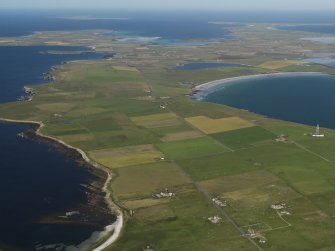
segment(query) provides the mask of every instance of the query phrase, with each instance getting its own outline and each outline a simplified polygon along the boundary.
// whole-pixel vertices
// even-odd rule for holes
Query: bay
[[[223,104],[234,107],[247,110],[273,118],[311,125],[321,124],[321,126],[335,129],[335,101],[334,97],[335,89],[335,76],[323,74],[307,74],[305,75],[277,76],[253,78],[236,81],[224,85],[216,91],[207,95],[205,98],[206,101]]]

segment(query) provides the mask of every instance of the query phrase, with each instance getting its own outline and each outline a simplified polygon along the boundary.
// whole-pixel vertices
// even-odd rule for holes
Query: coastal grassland
[[[280,179],[269,172],[261,169],[262,170],[257,170],[234,175],[228,175],[208,180],[200,181],[199,184],[211,194],[214,196],[220,196],[224,193],[227,193],[235,191],[242,190],[258,186],[274,183],[278,182]]]
[[[297,141],[303,140],[309,138],[315,129],[315,128],[308,126],[301,125],[287,122],[271,121],[271,123],[267,123],[263,125],[265,129],[277,135],[286,135],[290,140]]]
[[[315,138],[310,136],[310,135],[303,140],[297,142],[309,150],[329,160],[330,161],[335,161],[335,150],[333,147],[333,143],[335,139],[334,135],[331,135],[333,134],[327,132],[325,138]]]
[[[254,124],[248,121],[242,119],[238,117],[230,117],[218,119],[213,119],[203,116],[198,116],[194,117],[190,117],[185,119],[186,121],[203,132],[207,134],[212,134],[222,132],[231,131],[243,128],[251,127],[255,125]]]
[[[163,191],[167,187],[172,187],[180,185],[189,183],[188,179],[178,170],[176,166],[170,163],[166,162],[157,162],[159,163],[146,164],[142,165],[125,167],[114,170],[118,175],[111,185],[112,190],[115,196],[119,200],[130,200],[147,198],[151,198],[151,195],[156,192],[157,193]]]
[[[216,155],[179,160],[177,162],[193,179],[198,181],[212,179],[217,177],[242,173],[248,171],[264,169],[268,170],[284,180],[295,189],[306,195],[314,193],[330,191],[334,189],[331,178],[334,173],[332,169],[333,164],[328,162],[293,144],[269,143],[268,144],[232,152],[228,152]],[[305,161],[301,162],[302,158]]]
[[[212,134],[211,136],[215,139],[219,141],[224,143],[226,145],[235,149],[236,148],[250,147],[252,145],[258,142],[266,141],[268,140],[272,140],[276,138],[276,135],[260,127],[256,126],[254,127],[247,128],[243,129],[240,129],[222,133]]]
[[[298,66],[306,64],[307,63],[303,61],[293,60],[284,60],[280,61],[280,60],[278,61],[268,61],[263,63],[259,65],[258,66],[258,67],[267,69],[274,70],[280,69],[285,67],[293,65],[294,66]]]
[[[48,112],[52,112],[57,113],[55,112],[62,113],[69,112],[71,110],[75,107],[75,105],[70,103],[48,103],[50,104],[45,104],[37,105],[36,107],[41,110],[44,111]]]
[[[208,117],[212,119],[216,119],[223,118],[231,116],[229,112],[228,112],[219,105],[207,103],[205,102],[195,102],[192,100],[186,99],[186,100],[179,97],[178,99],[174,99],[173,103],[169,104],[170,109],[174,111],[184,118],[191,117],[193,117],[201,115]]]
[[[206,137],[196,139],[184,140],[174,142],[170,142],[157,144],[157,147],[171,159],[179,159],[190,158],[198,156],[211,155],[228,151],[230,151],[218,142],[210,138]]]
[[[66,142],[72,142],[70,143],[77,142],[88,141],[92,141],[94,140],[94,136],[93,135],[88,133],[83,133],[85,134],[75,134],[59,136],[60,139]]]
[[[175,114],[171,113],[159,113],[161,114],[147,115],[148,116],[131,117],[131,120],[137,125],[142,126],[148,128],[155,128],[160,127],[173,126],[178,125],[182,123]]]
[[[191,131],[184,131],[175,133],[171,133],[160,139],[163,140],[161,141],[167,142],[183,140],[198,138],[205,136],[199,132],[194,130],[189,130]]]
[[[225,246],[229,245],[244,248],[247,250],[252,250],[245,241],[244,239],[239,237],[239,233],[229,224],[223,222],[217,225],[209,223],[205,218],[217,214],[216,209],[196,191],[194,187],[189,186],[186,192],[177,193],[176,197],[170,200],[170,202],[161,205],[135,210],[134,216],[128,220],[124,233],[119,241],[115,244],[114,248],[118,250],[142,250],[146,245],[150,245],[155,248],[161,250],[202,250],[208,245],[214,249],[223,246],[219,243],[225,242]]]
[[[275,133],[280,134],[284,134],[288,136],[288,138],[304,148],[330,161],[334,161],[334,152],[332,147],[332,143],[335,139],[335,135],[334,131],[324,128],[320,129],[327,135],[323,138],[318,138],[312,137],[312,133],[315,131],[315,127],[308,126],[304,126],[297,124],[285,122],[277,122],[267,126],[267,129]]]
[[[306,63],[304,64],[292,65],[284,67],[280,69],[281,71],[292,72],[321,72],[329,74],[334,74],[335,72],[335,68],[313,63]]]
[[[185,123],[177,125],[173,126],[161,127],[152,128],[148,128],[148,130],[158,138],[162,138],[168,135],[172,134],[179,133],[187,131],[194,131],[193,128]]]
[[[124,66],[113,66],[112,68],[117,71],[123,71],[134,72],[138,72],[138,69],[134,67]]]
[[[106,149],[98,150],[89,152],[89,156],[91,157],[101,164],[107,167],[112,168],[117,168],[126,166],[143,164],[148,163],[160,161],[160,157],[164,157],[162,153],[155,149],[153,145],[139,145],[133,146],[120,148]]]

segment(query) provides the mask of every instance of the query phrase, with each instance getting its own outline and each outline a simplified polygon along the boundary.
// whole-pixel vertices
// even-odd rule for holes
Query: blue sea
[[[335,101],[334,97],[335,89],[335,76],[323,74],[312,74],[314,75],[282,76],[262,77],[258,78],[246,79],[232,82],[223,86],[218,90],[206,96],[205,100],[211,102],[223,104],[234,107],[247,110],[273,118],[279,119],[311,125],[315,125],[320,124],[321,126],[335,129]]]
[[[70,246],[75,246],[86,240],[96,231],[101,231],[114,220],[114,216],[101,212],[96,208],[101,207],[103,212],[108,206],[102,201],[101,205],[89,206],[87,193],[93,193],[83,185],[89,185],[97,180],[103,183],[105,177],[79,165],[74,158],[63,154],[50,145],[36,140],[18,137],[17,134],[32,129],[25,125],[0,124],[0,250],[34,250],[45,247],[51,247],[63,250]],[[51,67],[70,60],[91,59],[101,58],[104,54],[88,52],[86,48],[78,47],[44,46],[6,46],[0,48],[0,103],[14,101],[23,94],[23,86],[27,84],[39,84],[45,82],[41,74],[49,71]],[[47,54],[49,50],[56,51],[87,51],[79,54]],[[61,218],[70,212],[77,212],[73,217]]]
[[[101,29],[112,30],[118,34],[123,34],[127,37],[141,37],[162,38],[162,42],[171,41],[176,43],[189,40],[204,40],[211,41],[225,38],[230,36],[229,26],[255,22],[282,23],[304,23],[308,24],[315,23],[322,24],[335,23],[335,17],[331,11],[327,12],[320,12],[266,11],[167,11],[152,11],[92,10],[53,10],[34,11],[22,10],[0,10],[0,37],[17,36],[27,36],[39,31],[75,30],[96,29]],[[224,22],[226,25],[217,25],[212,23],[215,22]],[[323,24],[318,27],[324,29]],[[78,17],[88,17],[84,18],[78,19]],[[317,30],[317,26],[313,26]]]
[[[87,51],[87,48],[82,47],[50,46],[28,46],[30,47],[22,46],[0,46],[0,80],[1,84],[0,103],[13,101],[20,97],[23,93],[23,85],[40,84],[46,82],[41,74],[49,72],[51,67],[57,65],[61,64],[67,61],[86,59],[95,59],[102,58],[104,54]],[[53,54],[53,55],[46,53],[49,51],[61,51],[62,54]],[[77,54],[71,54],[71,51],[78,51],[83,53]],[[67,51],[69,51],[69,54],[63,54]]]
[[[313,24],[295,25],[291,25],[279,26],[278,28],[282,30],[293,31],[299,31],[316,33],[329,34],[335,34],[335,25],[333,20],[331,24]]]

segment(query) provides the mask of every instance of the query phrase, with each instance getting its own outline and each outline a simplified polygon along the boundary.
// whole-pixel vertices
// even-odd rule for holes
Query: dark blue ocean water
[[[93,59],[102,58],[102,54],[91,52],[85,52],[81,54],[55,54],[51,55],[43,52],[52,51],[84,51],[88,49],[81,47],[50,46],[46,47],[42,46],[32,46],[28,47],[22,46],[0,46],[0,82],[1,88],[0,99],[0,103],[14,101],[22,95],[23,91],[23,86],[29,84],[39,84],[45,82],[43,78],[42,74],[48,72],[52,66],[57,65],[70,60]]]
[[[104,29],[117,31],[121,31],[133,36],[152,37],[161,37],[164,39],[174,39],[185,40],[192,39],[207,39],[222,38],[229,34],[228,30],[220,26],[209,23],[211,16],[199,17],[195,13],[165,12],[124,12],[102,11],[96,12],[92,11],[88,13],[79,11],[69,12],[65,11],[53,12],[48,11],[35,13],[3,11],[0,14],[0,36],[25,36],[37,31],[71,30],[94,29]],[[100,18],[100,19],[80,20],[68,19],[72,17],[87,16]],[[102,18],[116,18],[114,19],[101,19]]]
[[[334,97],[335,89],[335,76],[327,75],[310,75],[308,76],[289,76],[263,77],[261,78],[237,81],[226,85],[221,89],[210,94],[206,98],[207,101],[223,104],[247,110],[273,118],[291,121],[311,125],[321,124],[321,126],[335,129],[335,101]]]
[[[63,244],[67,246],[72,245],[77,245],[87,239],[95,231],[99,231],[110,222],[96,222],[94,208],[88,208],[87,189],[81,184],[89,184],[98,178],[86,168],[80,166],[74,159],[65,156],[47,144],[43,144],[31,139],[24,139],[17,136],[18,133],[28,130],[30,126],[18,125],[0,124],[0,249],[9,250],[36,250],[36,245]],[[49,50],[71,51],[85,50],[85,48],[75,47],[34,47],[0,47],[0,102],[15,101],[23,92],[23,86],[27,84],[36,84],[44,82],[41,74],[47,71],[53,66],[69,60],[102,58],[101,54],[90,53],[59,55],[40,53]],[[51,224],[55,220],[71,211],[80,211],[79,222],[87,221],[91,224]]]
[[[0,172],[0,249],[7,250],[36,250],[36,246],[62,243],[66,245],[76,245],[87,239],[94,231],[102,230],[102,226],[93,225],[57,224],[48,223],[48,218],[55,219],[70,211],[81,211],[81,204],[87,203],[86,190],[81,184],[88,184],[96,178],[92,173],[80,166],[73,160],[62,155],[49,146],[30,139],[23,139],[16,135],[21,132],[29,129],[29,126],[0,124],[0,157],[1,161]],[[90,217],[87,213],[84,217]]]
[[[125,32],[134,36],[155,37],[161,37],[166,40],[178,40],[201,39],[210,40],[223,38],[229,36],[228,26],[237,23],[259,22],[278,23],[335,23],[335,17],[331,11],[316,12],[270,11],[167,11],[157,11],[153,10],[149,11],[93,10],[56,10],[52,11],[48,10],[41,11],[23,10],[0,10],[0,36],[26,36],[38,31],[76,30],[85,29],[105,29]],[[62,17],[77,17],[84,16],[102,18],[116,18],[114,19],[103,19],[77,20],[65,19]],[[214,22],[227,22],[226,26],[211,24]]]

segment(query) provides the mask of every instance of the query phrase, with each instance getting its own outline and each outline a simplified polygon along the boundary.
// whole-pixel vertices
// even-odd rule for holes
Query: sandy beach
[[[192,89],[192,97],[195,99],[199,100],[203,100],[207,95],[216,91],[217,90],[221,89],[224,85],[243,80],[256,79],[271,77],[287,76],[287,77],[291,76],[314,75],[318,75],[323,74],[325,73],[315,72],[284,72],[282,73],[278,73],[260,74],[244,76],[228,78],[213,81],[202,84],[197,86]]]

